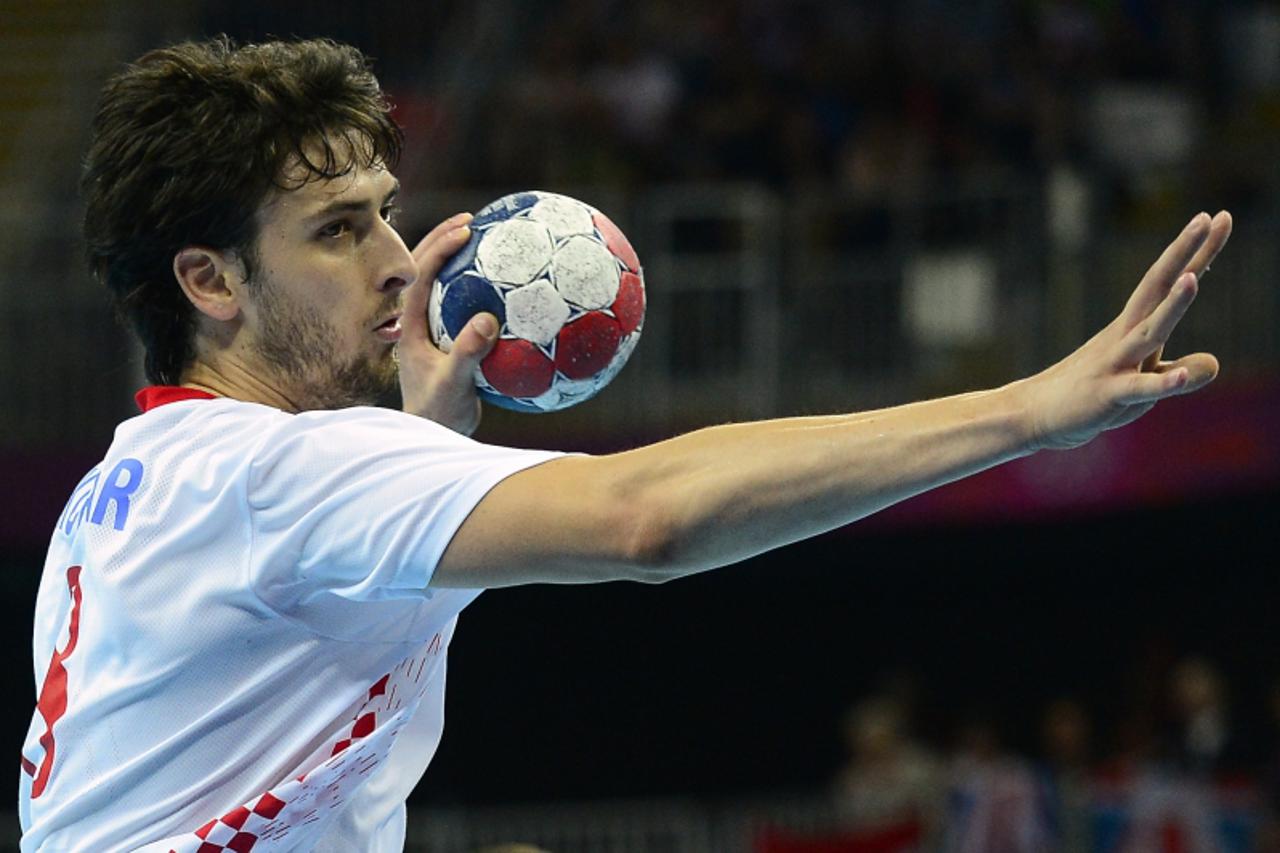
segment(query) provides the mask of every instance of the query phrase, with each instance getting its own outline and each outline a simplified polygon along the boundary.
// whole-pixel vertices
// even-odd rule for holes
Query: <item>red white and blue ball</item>
[[[518,411],[543,412],[563,409],[592,397],[617,375],[635,347],[642,330],[645,308],[643,275],[638,259],[626,237],[603,213],[582,202],[559,194],[531,191],[509,195],[484,207],[473,218],[469,242],[445,265],[433,286],[429,306],[429,324],[433,341],[446,352],[471,317],[480,312],[493,313],[501,323],[499,341],[477,369],[476,384],[481,397],[497,405]]]

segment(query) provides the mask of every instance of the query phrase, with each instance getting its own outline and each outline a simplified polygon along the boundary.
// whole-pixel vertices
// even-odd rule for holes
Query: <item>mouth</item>
[[[401,338],[401,315],[397,314],[390,317],[373,329],[374,334],[389,343],[395,343]]]

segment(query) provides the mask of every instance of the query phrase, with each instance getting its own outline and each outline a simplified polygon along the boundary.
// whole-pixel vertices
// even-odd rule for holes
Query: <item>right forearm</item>
[[[914,495],[1030,452],[1026,417],[1016,386],[853,415],[778,420],[711,428],[615,457],[615,464],[624,463],[634,472],[621,480],[632,488],[638,504],[657,514],[657,543],[652,549],[666,573],[682,575],[710,569],[847,524]]]
[[[601,457],[568,457],[516,474],[493,489],[454,537],[432,583],[438,586],[506,586],[533,582],[577,583],[619,579],[665,580],[733,563],[761,552],[841,526],[918,493],[1029,452],[1022,394],[1010,387],[854,415],[786,419],[712,427],[632,451]]]

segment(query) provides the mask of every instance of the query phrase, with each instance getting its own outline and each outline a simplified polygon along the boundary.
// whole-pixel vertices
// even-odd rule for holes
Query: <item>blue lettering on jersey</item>
[[[89,471],[75,488],[58,522],[58,526],[66,537],[72,536],[82,523],[88,519],[93,505],[93,499],[101,472],[100,468],[96,467]]]
[[[123,530],[128,516],[130,494],[134,493],[142,482],[143,466],[137,459],[125,458],[119,462],[108,476],[99,493],[90,522],[96,524],[102,524],[109,504],[115,502],[114,526],[115,530]]]
[[[127,458],[120,461],[104,479],[99,466],[92,469],[75,488],[58,521],[58,526],[66,537],[71,537],[85,521],[100,525],[104,523],[108,507],[113,504],[115,508],[112,525],[117,530],[123,530],[128,518],[131,497],[141,484],[144,471],[142,463],[138,459]]]

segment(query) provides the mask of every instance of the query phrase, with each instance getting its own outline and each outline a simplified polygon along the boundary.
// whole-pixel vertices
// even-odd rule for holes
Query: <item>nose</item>
[[[380,259],[377,290],[384,293],[395,293],[413,284],[418,279],[418,269],[410,251],[397,231],[389,223],[380,220],[378,228],[380,239],[376,241]]]

